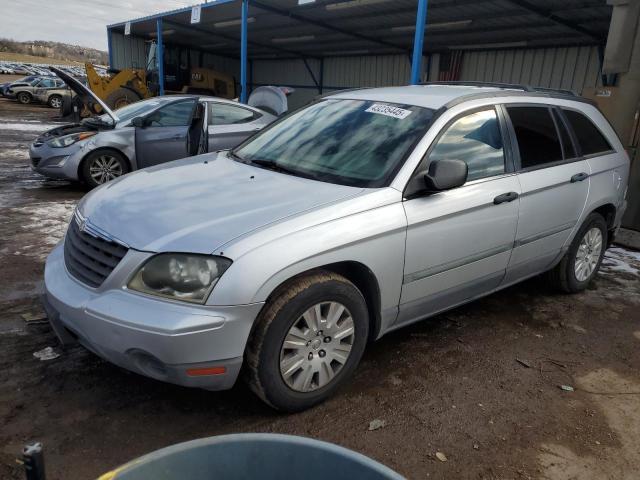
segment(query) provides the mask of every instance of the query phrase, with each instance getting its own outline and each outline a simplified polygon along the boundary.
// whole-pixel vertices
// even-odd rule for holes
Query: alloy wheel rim
[[[338,302],[328,301],[315,304],[304,312],[293,324],[286,335],[281,348],[280,357],[280,373],[287,386],[295,391],[304,393],[313,391],[328,385],[332,381],[345,365],[350,355],[355,339],[355,326],[351,314],[345,306]]]
[[[576,254],[576,258],[574,268],[574,272],[577,280],[582,282],[588,279],[594,272],[598,263],[602,250],[603,243],[602,234],[599,228],[594,227],[587,231],[583,237],[580,243]]]
[[[59,108],[61,105],[61,100],[58,98],[56,97],[51,99],[51,106],[54,108]]]
[[[99,184],[101,184],[114,179],[122,175],[122,167],[117,159],[110,155],[101,155],[93,161],[90,167],[90,176]]]

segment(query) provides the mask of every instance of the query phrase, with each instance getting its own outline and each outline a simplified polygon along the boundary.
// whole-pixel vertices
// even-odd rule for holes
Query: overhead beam
[[[181,28],[186,31],[194,31],[211,36],[216,36],[230,41],[238,42],[240,39],[231,35],[222,33],[215,31],[211,31],[190,25],[185,25],[174,21],[164,20],[165,23],[177,28]],[[248,40],[248,45],[265,48],[297,57],[307,57],[316,59],[320,58],[295,50],[293,50],[276,46]]]
[[[328,23],[308,18],[308,17],[265,4],[257,0],[252,0],[251,5],[267,12],[282,16],[287,17],[300,22],[309,24],[342,34],[388,47],[403,51],[407,51],[406,47],[383,41],[371,36],[350,31],[342,28],[336,27]]]
[[[507,0],[511,3],[531,12],[553,21],[558,24],[590,37],[601,43],[604,39],[601,35],[588,29],[583,27],[577,23],[560,17],[551,10],[538,7],[527,0]]]

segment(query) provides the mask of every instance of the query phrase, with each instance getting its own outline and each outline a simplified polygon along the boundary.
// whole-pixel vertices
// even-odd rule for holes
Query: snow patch
[[[622,248],[617,247],[608,249],[606,252],[602,262],[601,269],[602,273],[625,273],[640,277],[640,253]]]
[[[22,207],[14,207],[9,209],[10,214],[16,214],[24,217],[24,221],[20,221],[20,228],[16,237],[20,241],[14,242],[15,248],[10,254],[44,259],[64,235],[76,204],[75,199],[57,202],[37,203]]]
[[[56,124],[34,123],[15,123],[17,122],[8,123],[0,122],[0,130],[28,131],[40,132],[44,132],[64,124]]]

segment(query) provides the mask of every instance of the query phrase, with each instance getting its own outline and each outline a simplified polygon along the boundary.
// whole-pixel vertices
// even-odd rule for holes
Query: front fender
[[[331,220],[278,236],[252,249],[236,256],[239,246],[231,246],[218,253],[232,258],[234,262],[214,289],[208,303],[212,305],[232,305],[264,302],[277,287],[292,277],[319,267],[340,262],[357,262],[369,268],[379,283],[381,311],[397,307],[400,296],[404,265],[404,253],[407,223],[399,192],[397,192],[398,201]]]

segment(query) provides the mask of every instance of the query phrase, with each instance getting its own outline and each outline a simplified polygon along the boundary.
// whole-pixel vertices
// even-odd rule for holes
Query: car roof
[[[332,93],[326,96],[330,98],[359,99],[418,106],[437,110],[465,100],[481,97],[489,97],[512,96],[558,98],[582,102],[589,101],[569,91],[538,88],[520,85],[502,84],[483,84],[479,82],[471,82],[467,83],[461,82],[441,83],[435,82],[431,84],[412,85],[406,86],[356,89]]]

